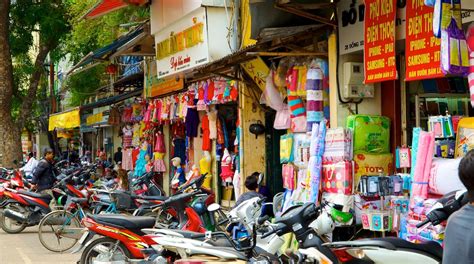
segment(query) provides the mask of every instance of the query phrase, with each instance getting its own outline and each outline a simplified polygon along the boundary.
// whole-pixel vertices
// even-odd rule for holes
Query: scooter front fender
[[[72,252],[73,254],[78,252],[82,250],[85,247],[89,245],[92,241],[92,240],[96,233],[92,231],[85,231],[88,232],[84,234],[85,238],[81,238],[81,240],[79,242],[79,247],[78,247]]]

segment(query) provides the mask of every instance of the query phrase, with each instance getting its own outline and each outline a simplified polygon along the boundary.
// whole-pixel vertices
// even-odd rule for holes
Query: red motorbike
[[[85,244],[86,246],[83,252],[79,263],[84,264],[90,264],[99,261],[109,262],[120,261],[126,262],[130,259],[135,259],[142,260],[147,256],[147,251],[152,250],[150,246],[158,243],[153,240],[154,235],[147,235],[141,230],[153,228],[157,219],[153,217],[141,216],[107,215],[92,215],[88,214],[82,221],[84,225],[88,230],[80,240],[81,247],[74,251],[79,252]],[[174,208],[177,213],[179,221],[177,228],[179,230],[203,233],[206,231],[202,226],[202,222],[199,215],[192,208],[186,205],[194,196],[198,195],[201,191],[188,192],[175,195],[158,205],[154,206],[155,209],[166,207]],[[102,236],[101,238],[91,241],[95,234]]]
[[[15,189],[4,185],[0,187],[0,198],[2,198],[2,202],[0,204],[0,225],[3,230],[8,233],[13,234],[22,232],[26,227],[38,225],[43,216],[52,211],[49,205],[52,199],[57,200],[59,202],[64,201],[67,196],[82,198],[86,197],[87,192],[83,192],[75,187],[70,181],[74,177],[81,177],[81,173],[84,174],[82,171],[78,171],[64,178],[53,186],[53,197],[48,194],[41,194],[18,188]],[[21,174],[16,173],[17,181],[15,182],[22,183]]]

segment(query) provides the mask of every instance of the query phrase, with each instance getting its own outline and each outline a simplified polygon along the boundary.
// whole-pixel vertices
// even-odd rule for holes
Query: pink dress
[[[223,182],[232,182],[233,176],[234,176],[234,172],[232,169],[232,157],[227,153],[225,153],[222,158],[221,163],[221,169],[222,171],[220,176],[221,176]]]

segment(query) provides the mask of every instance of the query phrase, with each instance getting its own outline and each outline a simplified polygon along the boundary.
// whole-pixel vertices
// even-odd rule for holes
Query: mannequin
[[[223,201],[224,200],[230,201],[231,199],[232,193],[233,187],[232,189],[232,184],[234,173],[232,169],[232,158],[227,148],[226,149],[225,147],[223,156],[221,162],[221,168],[222,172],[221,173],[222,183],[224,187]]]
[[[186,184],[187,183],[200,176],[200,172],[196,165],[193,164],[190,171],[189,170],[188,174],[186,178],[187,180]]]
[[[209,151],[204,151],[204,157],[199,161],[200,171],[201,169],[201,174],[203,174],[207,173],[207,174],[202,185],[202,187],[209,189],[211,189],[212,178],[211,171],[211,165],[212,159],[211,155]]]
[[[214,109],[212,109],[212,110],[208,112],[209,128],[209,137],[212,141],[212,139],[217,139],[217,111]]]
[[[172,162],[172,164],[175,168],[175,173],[172,179],[171,184],[173,189],[177,189],[183,184],[186,182],[186,179],[183,168],[181,166],[181,158],[177,157],[176,157],[171,160]]]
[[[154,171],[154,165],[153,161],[150,156],[151,155],[147,154],[145,155],[146,167],[146,172],[148,173]]]

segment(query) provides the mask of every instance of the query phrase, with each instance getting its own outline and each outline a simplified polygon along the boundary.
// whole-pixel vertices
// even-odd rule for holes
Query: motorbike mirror
[[[221,208],[219,204],[215,203],[213,203],[209,205],[208,208],[207,208],[209,212],[213,212],[217,211]]]

